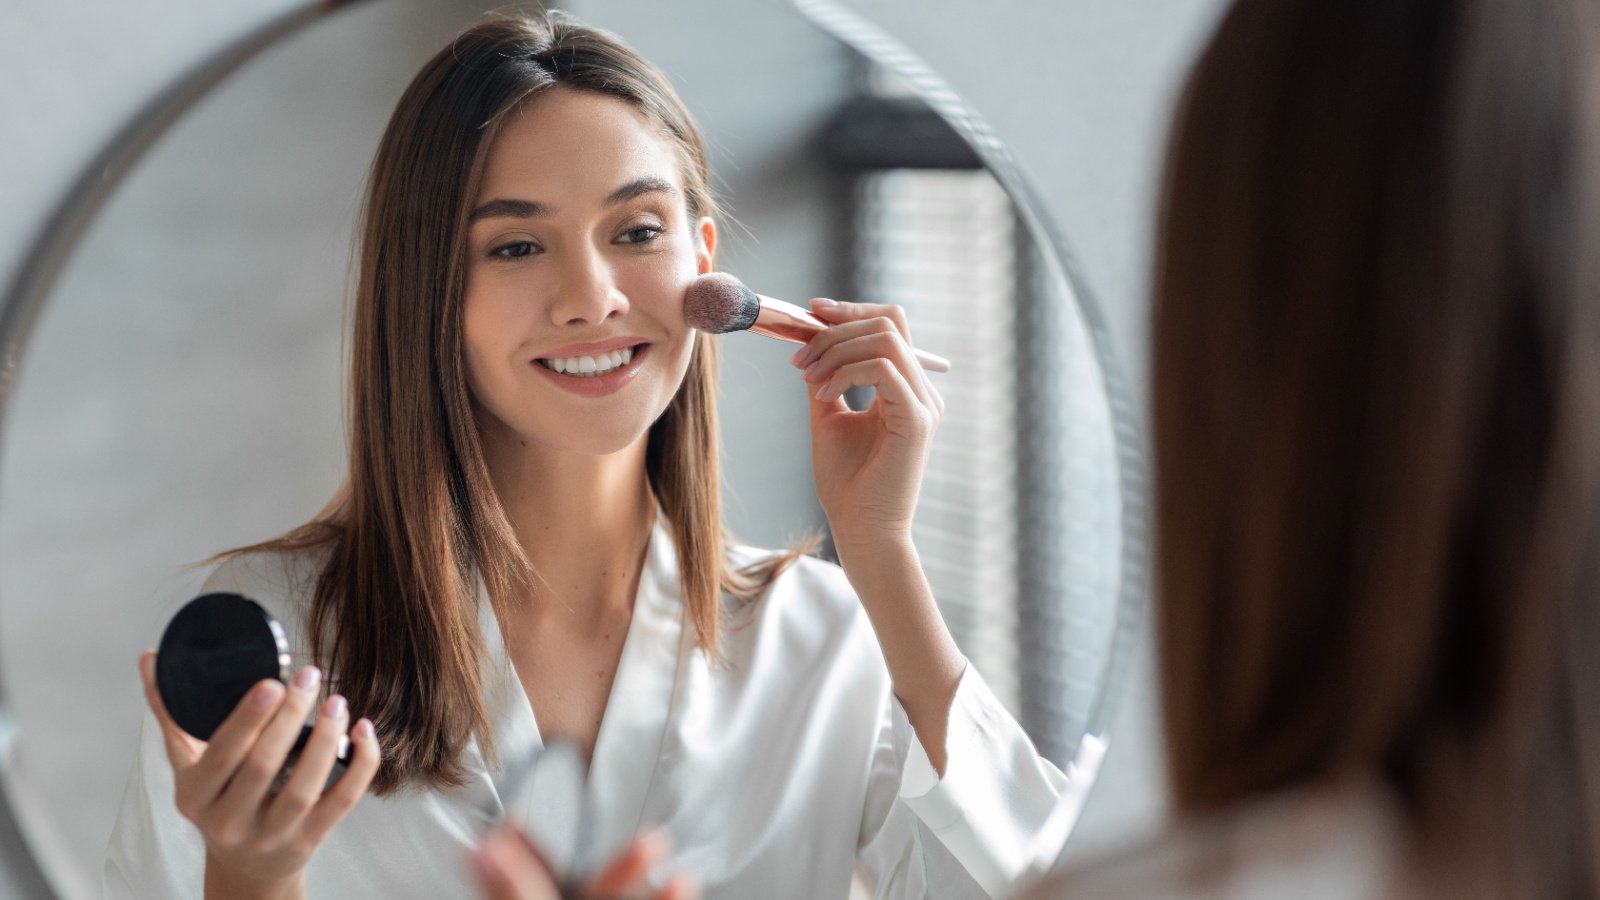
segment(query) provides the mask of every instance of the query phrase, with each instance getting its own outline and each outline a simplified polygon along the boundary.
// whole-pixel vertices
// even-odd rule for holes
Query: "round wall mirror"
[[[478,13],[474,3],[386,0],[330,11],[307,7],[227,50],[155,100],[102,155],[77,192],[40,233],[35,264],[10,287],[1,337],[8,351],[0,468],[0,827],[17,831],[3,863],[32,871],[39,896],[98,896],[100,867],[144,712],[134,661],[203,581],[207,556],[278,534],[316,514],[339,484],[343,463],[341,351],[353,229],[366,167],[394,101],[420,63]],[[917,543],[956,641],[1048,758],[1090,782],[1144,609],[1142,461],[1096,311],[1070,278],[1063,246],[1003,148],[917,58],[844,8],[812,0],[719,6],[712,21],[654,3],[584,0],[560,5],[584,21],[616,32],[669,74],[707,135],[726,220],[717,263],[763,293],[793,300],[832,295],[905,305],[921,345],[955,363],[938,384],[948,402],[915,523]],[[811,483],[806,409],[786,361],[793,348],[750,335],[724,337],[721,398],[728,524],[749,543],[780,547],[825,524]],[[1039,854],[1051,860],[1071,826],[1081,794],[1064,805]]]

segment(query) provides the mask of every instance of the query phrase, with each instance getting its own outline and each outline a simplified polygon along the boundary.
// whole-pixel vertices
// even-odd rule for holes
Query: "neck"
[[[617,453],[601,456],[575,454],[485,435],[484,450],[492,482],[520,544],[537,575],[532,612],[595,619],[631,606],[656,510],[645,467],[646,436]]]

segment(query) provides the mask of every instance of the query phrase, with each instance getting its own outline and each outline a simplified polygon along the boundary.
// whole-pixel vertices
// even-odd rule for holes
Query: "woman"
[[[858,860],[877,877],[880,896],[1002,894],[1023,865],[1016,840],[1043,821],[1065,781],[1031,746],[952,645],[908,537],[920,473],[942,402],[912,357],[904,316],[895,308],[816,302],[830,328],[799,355],[811,401],[816,481],[845,572],[800,555],[734,547],[720,525],[714,339],[687,328],[680,307],[691,280],[712,269],[717,235],[702,139],[662,75],[616,40],[561,18],[499,18],[470,29],[425,66],[400,101],[372,166],[354,319],[349,482],[322,517],[282,538],[229,554],[207,585],[257,598],[299,635],[309,666],[288,690],[264,684],[207,746],[176,732],[146,679],[152,714],[105,868],[112,895],[206,896],[453,896],[467,891],[463,852],[502,814],[538,830],[547,809],[516,786],[547,738],[575,743],[589,762],[585,861],[608,858],[644,825],[664,826],[710,897],[843,896]],[[266,794],[293,735],[319,698],[323,704],[312,743],[280,795]],[[320,800],[316,792],[351,712],[363,716],[351,770]],[[857,414],[839,399],[853,385],[875,388],[877,403]]]
[[[1030,894],[1036,897],[1600,897],[1600,614],[1600,56],[1600,8],[1587,0],[1342,2],[1239,0],[1195,68],[1175,122],[1161,225],[1154,307],[1153,398],[1160,663],[1170,778],[1179,825],[1171,833]]]

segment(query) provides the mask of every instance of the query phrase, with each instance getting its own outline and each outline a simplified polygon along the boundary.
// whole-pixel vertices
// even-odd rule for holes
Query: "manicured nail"
[[[322,706],[321,714],[326,718],[333,719],[342,719],[347,711],[347,700],[341,695],[336,694],[327,699]]]
[[[827,395],[831,389],[831,384],[825,382],[817,391],[814,396],[818,401],[825,401],[828,399]]]
[[[837,301],[829,298],[814,298],[811,302],[814,308],[826,308],[835,307],[839,305]]]
[[[354,729],[357,739],[365,741],[375,740],[375,733],[373,725],[369,719],[364,718],[359,720]]]
[[[804,366],[812,361],[813,353],[813,347],[809,343],[802,346],[795,356],[793,361],[796,366]]]
[[[256,685],[249,696],[252,703],[257,709],[266,709],[271,707],[281,698],[283,690],[281,683],[275,680],[266,680]]]
[[[294,686],[299,690],[306,693],[314,692],[321,683],[321,671],[315,666],[305,666],[294,677]]]
[[[808,345],[802,345],[791,357],[790,364],[798,367],[802,365],[802,361],[808,349]]]
[[[803,376],[805,380],[810,381],[813,374],[816,371],[820,361],[813,362],[804,369]]]

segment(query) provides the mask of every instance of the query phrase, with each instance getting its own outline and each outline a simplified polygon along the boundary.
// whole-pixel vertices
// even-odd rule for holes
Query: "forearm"
[[[945,740],[950,706],[966,664],[938,609],[915,548],[909,537],[886,542],[861,542],[836,538],[836,547],[846,574],[861,600],[880,645],[897,697],[934,768],[942,777],[945,765]]]
[[[218,864],[208,852],[206,860],[204,879],[204,895],[207,900],[306,900],[306,886],[303,872],[293,878],[278,884],[264,884],[252,880],[235,877]]]

